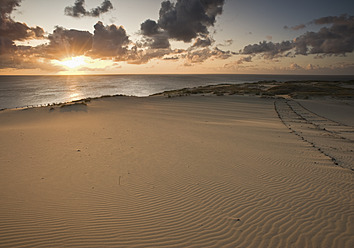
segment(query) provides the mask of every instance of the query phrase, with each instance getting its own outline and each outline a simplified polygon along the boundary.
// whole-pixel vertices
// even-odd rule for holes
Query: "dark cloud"
[[[141,32],[142,34],[148,36],[152,36],[161,33],[159,30],[159,26],[158,25],[155,21],[149,19],[147,20],[141,24]]]
[[[335,24],[340,25],[338,24],[346,25],[350,24],[353,20],[353,16],[349,16],[346,14],[344,14],[340,16],[332,16],[322,17],[314,20],[308,23],[308,25],[312,24],[319,25],[331,24]],[[296,31],[297,30],[303,29],[307,27],[308,26],[304,24],[300,24],[292,27],[284,26],[284,29],[291,29]]]
[[[248,57],[243,57],[236,61],[237,66],[238,65],[242,64],[246,62],[252,62],[252,56],[246,56]]]
[[[69,6],[64,9],[65,15],[76,17],[86,16],[87,14],[87,12],[84,6],[85,0],[76,0],[74,4],[74,6]]]
[[[1,14],[0,20],[0,24],[2,24],[2,22],[5,18],[6,19],[10,17],[8,16],[15,8],[20,6],[21,0],[0,0],[0,16]]]
[[[279,56],[284,55],[285,52],[287,52],[293,48],[294,48],[294,46],[293,42],[289,41],[284,41],[280,43],[276,43],[263,41],[258,44],[249,45],[245,46],[241,52],[241,54],[250,54],[248,55],[257,54],[264,54],[265,59],[266,58],[273,58]]]
[[[112,4],[109,0],[106,0],[101,4],[102,5],[95,8],[90,11],[92,16],[97,17],[101,14],[104,13],[108,12],[109,10],[113,9],[113,5]]]
[[[175,3],[168,0],[163,2],[162,2],[159,14],[159,18],[157,22],[150,20],[148,20],[141,24],[141,32],[142,34],[151,38],[158,34],[164,34],[165,39],[173,39],[186,42],[191,42],[191,40],[200,36],[205,36],[209,34],[208,27],[213,26],[216,20],[216,16],[221,14],[224,3],[224,0],[179,0]]]
[[[343,15],[338,17],[325,17],[314,20],[313,23],[318,24],[332,24],[331,26],[322,28],[317,32],[307,32],[292,41],[284,41],[279,43],[267,42],[263,41],[258,44],[249,45],[244,47],[240,52],[242,54],[263,54],[264,58],[271,59],[275,57],[285,56],[305,55],[315,54],[318,55],[345,55],[346,53],[350,53],[354,51],[354,17],[352,16]]]
[[[211,46],[214,41],[213,39],[209,37],[201,38],[198,37],[195,41],[193,45],[191,46],[194,47],[207,47]]]
[[[333,25],[329,27],[323,27],[317,32],[307,32],[295,39],[294,44],[295,42],[296,53],[304,55],[311,54],[339,55],[343,55],[354,51],[354,16],[342,16],[338,17],[327,17],[314,20],[315,23],[320,24],[326,24],[330,23]]]
[[[123,58],[127,51],[127,46],[130,42],[129,38],[125,30],[122,26],[110,25],[105,26],[102,22],[97,22],[94,26],[94,35],[87,31],[76,30],[72,29],[68,30],[62,27],[58,27],[48,36],[49,44],[41,46],[41,50],[51,58],[66,57],[84,55],[90,56],[94,58],[105,58],[109,59],[118,57]]]
[[[1,36],[3,41],[5,38],[13,41],[17,40],[20,41],[28,39],[37,38],[42,38],[44,33],[43,29],[39,27],[29,27],[24,23],[16,22],[11,19],[10,15],[15,8],[20,6],[21,0],[0,0],[0,38]]]
[[[0,35],[0,55],[5,54],[12,53],[16,48],[16,47],[11,39],[10,39],[6,37],[1,37]]]
[[[104,26],[102,22],[97,22],[94,26],[94,32],[92,50],[89,54],[95,57],[100,57],[113,58],[119,56],[123,56],[127,51],[127,46],[130,42],[129,37],[126,33],[126,30],[121,26],[117,26],[113,24],[112,25]]]
[[[61,57],[76,56],[83,55],[90,50],[91,50],[93,42],[93,37],[91,33],[87,31],[82,31],[70,29],[70,30],[60,27],[56,27],[52,34],[49,35],[48,38],[50,42],[45,48],[46,52],[49,56],[57,57]]]
[[[12,40],[23,41],[23,40],[39,38],[43,38],[44,32],[44,30],[40,27],[28,27],[25,23],[15,22],[11,20],[6,20],[0,28],[0,37],[6,37]]]
[[[74,4],[74,6],[70,6],[66,7],[64,11],[66,15],[79,18],[85,16],[97,17],[104,13],[108,12],[109,10],[113,9],[113,7],[112,3],[108,0],[103,0],[105,1],[101,3],[101,5],[88,11],[86,9],[84,5],[85,5],[85,0],[76,0]]]
[[[48,58],[41,57],[43,51],[39,47],[35,48],[30,46],[16,46],[16,49],[14,49],[10,52],[8,51],[4,54],[0,54],[0,69],[38,69],[54,71],[59,71],[60,67],[53,65]]]
[[[217,15],[222,13],[222,8],[225,0],[178,0],[175,4],[165,0],[161,5],[158,23],[160,28],[168,32],[170,38],[186,42],[190,42],[194,38],[201,34],[208,35],[208,27],[213,26]]]
[[[21,0],[0,0],[0,69],[7,68],[28,69],[34,69],[39,67],[39,64],[32,61],[32,58],[38,55],[33,51],[31,47],[23,46],[16,46],[14,41],[23,41],[29,39],[39,38],[43,38],[44,32],[42,28],[38,27],[29,27],[24,23],[14,21],[10,16],[12,12],[15,8],[20,6]]]
[[[146,43],[147,46],[154,49],[162,49],[169,48],[170,46],[169,39],[168,41],[168,36],[165,35],[167,34],[161,33],[163,34],[158,34],[146,39],[147,42]]]
[[[44,30],[40,27],[28,27],[27,24],[14,21],[10,16],[10,15],[15,8],[20,6],[21,0],[0,0],[0,54],[10,54],[16,52],[17,47],[13,41],[21,41],[29,39],[42,38],[44,34]],[[5,60],[4,58],[1,59]]]
[[[140,28],[141,33],[145,36],[145,45],[146,45],[151,48],[155,49],[159,49],[159,48],[163,49],[171,47],[170,46],[167,33],[161,30],[160,29],[158,25],[155,21],[149,19],[147,20],[141,24],[141,30]]]
[[[191,63],[199,63],[211,58],[222,58],[231,56],[231,52],[225,52],[217,48],[211,49],[208,48],[215,42],[209,34],[208,28],[215,25],[216,16],[222,14],[222,10],[225,0],[178,0],[174,2],[167,0],[161,3],[161,7],[159,13],[159,19],[156,21],[149,19],[142,23],[139,31],[143,35],[143,39],[140,43],[142,47],[148,47],[155,52],[143,52],[137,53],[141,61],[147,61],[147,58],[162,58],[163,57],[167,60],[175,60],[178,58],[186,58]],[[190,42],[194,39],[194,42],[189,49],[183,51],[183,56],[176,56],[176,51],[170,51],[170,39],[179,41]],[[163,49],[161,53],[155,49]]]

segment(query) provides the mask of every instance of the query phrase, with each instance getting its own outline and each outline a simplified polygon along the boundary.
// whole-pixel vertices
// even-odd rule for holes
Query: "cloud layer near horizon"
[[[264,41],[259,43],[245,46],[240,52],[240,54],[253,55],[259,54],[266,59],[271,59],[281,57],[293,57],[297,55],[334,55],[344,55],[347,53],[352,53],[354,50],[354,16],[341,15],[343,16],[329,16],[313,20],[310,24],[323,25],[331,25],[328,27],[323,27],[317,32],[307,32],[291,41],[284,41],[277,43]],[[294,30],[298,30],[307,27],[303,24],[290,28]]]

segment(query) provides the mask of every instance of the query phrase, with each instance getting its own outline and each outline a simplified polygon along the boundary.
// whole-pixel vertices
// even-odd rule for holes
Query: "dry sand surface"
[[[354,173],[350,168],[353,164],[353,125],[340,120],[340,113],[324,115],[324,103],[307,101],[279,100],[240,96],[206,97],[192,96],[171,98],[157,97],[142,98],[124,97],[106,98],[65,107],[47,107],[22,110],[6,110],[0,112],[0,247],[341,247],[354,247]],[[315,114],[318,109],[322,111],[320,115]]]

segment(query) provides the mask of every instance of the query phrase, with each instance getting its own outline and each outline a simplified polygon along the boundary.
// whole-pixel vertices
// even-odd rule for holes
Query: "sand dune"
[[[76,104],[62,108],[58,106],[51,110],[47,107],[24,110],[8,110],[0,112],[0,202],[0,247],[354,247],[354,202],[353,171],[348,169],[353,163],[353,152],[343,150],[351,148],[353,143],[348,134],[354,130],[352,126],[329,123],[329,119],[321,119],[298,102],[239,96],[208,97],[195,96],[170,98],[156,97],[142,98],[118,97],[95,100],[87,104]],[[321,130],[324,124],[327,131]]]
[[[354,170],[354,127],[339,123],[341,122],[334,121],[310,111],[297,102],[292,100],[277,100],[275,103],[275,108],[280,118],[286,126],[302,139],[307,142],[330,158],[337,165]]]

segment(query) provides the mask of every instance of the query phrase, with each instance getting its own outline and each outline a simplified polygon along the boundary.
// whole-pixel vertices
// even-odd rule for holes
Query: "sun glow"
[[[96,74],[100,73],[101,74],[106,72],[106,70],[110,71],[115,69],[119,69],[121,65],[119,65],[113,61],[109,60],[93,59],[87,56],[79,56],[75,57],[68,57],[64,59],[60,60],[52,60],[51,63],[56,66],[59,70],[56,74],[63,75],[73,75],[92,74]]]
[[[58,64],[61,65],[69,69],[73,69],[84,66],[87,64],[85,56],[76,56],[78,57],[74,57],[66,58],[60,61],[55,61],[57,65]]]

